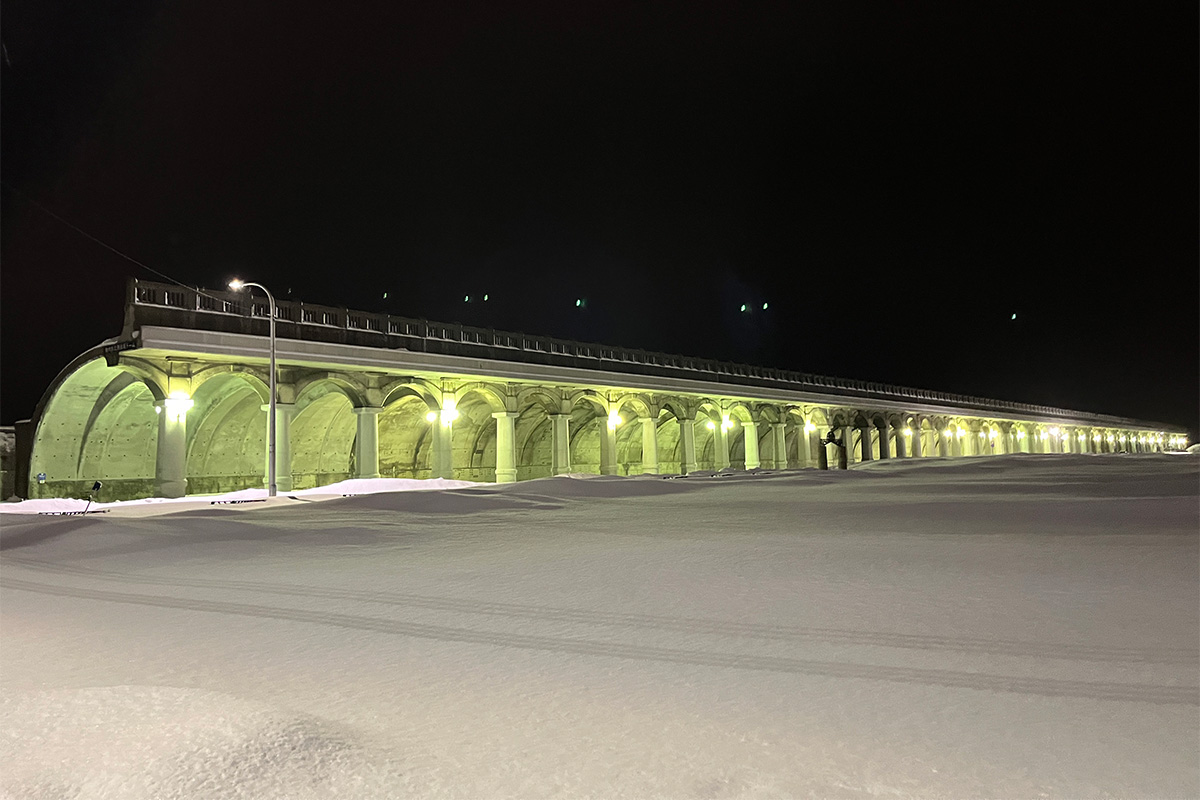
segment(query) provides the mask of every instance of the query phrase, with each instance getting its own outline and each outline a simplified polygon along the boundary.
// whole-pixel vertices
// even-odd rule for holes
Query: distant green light
[[[483,301],[488,301],[489,297],[488,293],[483,296]]]
[[[763,311],[768,309],[768,303],[764,303],[762,306]]]
[[[581,307],[582,303],[582,299],[577,299],[575,305],[577,307]]]
[[[1012,320],[1014,320],[1017,318],[1017,314],[1015,313],[1013,313],[1011,317]]]
[[[748,307],[744,304],[743,303],[740,307],[740,311],[742,312],[746,312],[747,308]]]
[[[464,297],[464,302],[468,302],[470,301],[470,297],[471,296],[467,295],[465,296]]]
[[[383,296],[382,294],[383,299],[387,299],[388,297],[388,292],[383,292]]]

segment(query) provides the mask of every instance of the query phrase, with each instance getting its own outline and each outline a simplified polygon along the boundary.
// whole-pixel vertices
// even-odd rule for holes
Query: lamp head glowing
[[[723,415],[722,420],[721,427],[727,430],[732,428],[734,423],[733,422],[728,415]]]
[[[804,430],[811,433],[817,429],[816,425],[810,421],[805,423]]]
[[[194,402],[186,392],[182,391],[172,391],[163,402],[163,406],[168,420],[173,421],[178,421],[184,418],[186,412],[194,406]]]
[[[715,430],[715,425],[713,421],[710,420],[706,422],[706,428],[709,430]]]
[[[609,412],[607,422],[609,428],[614,429],[624,421],[617,410],[613,410]]]
[[[903,432],[905,436],[910,437],[913,435],[913,431],[910,427],[906,427]]]
[[[448,425],[459,417],[456,408],[456,399],[452,396],[447,396],[443,398],[443,406],[440,415],[443,425]]]
[[[425,419],[429,422],[434,422],[438,417],[438,412],[434,411],[430,411],[426,414]]]
[[[234,291],[239,291],[244,288],[244,283],[242,280],[235,278],[228,283],[228,287]]]

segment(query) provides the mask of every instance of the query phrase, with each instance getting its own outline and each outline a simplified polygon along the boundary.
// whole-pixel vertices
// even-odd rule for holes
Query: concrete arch
[[[637,418],[645,418],[657,416],[650,400],[646,395],[639,393],[627,393],[617,397],[615,400],[611,401],[610,408],[619,412],[627,406],[633,409]]]
[[[428,410],[441,410],[442,389],[432,382],[421,378],[411,377],[406,377],[387,382],[380,388],[381,407],[386,407],[399,397],[410,396],[416,397],[424,401]]]
[[[254,388],[262,404],[269,403],[269,376],[268,371],[244,365],[221,365],[206,366],[192,373],[191,380],[192,396],[194,400],[202,391],[205,384],[213,380],[219,380],[231,375],[239,376],[250,386]]]
[[[388,395],[389,401],[382,409],[377,420],[378,432],[378,466],[381,477],[423,479],[431,477],[433,426],[441,423],[437,420],[430,422],[427,418],[428,412],[439,410],[437,405],[430,406],[430,399],[413,387],[405,385],[392,388]]]
[[[691,420],[695,418],[696,412],[696,408],[693,404],[682,398],[674,397],[666,397],[661,400],[659,404],[661,409],[660,414],[664,412],[668,414],[676,420]]]
[[[755,424],[758,418],[749,405],[742,401],[735,401],[725,407],[725,413],[729,416],[731,420],[735,420],[740,423],[748,423]]]
[[[609,403],[603,395],[596,391],[591,389],[579,389],[566,394],[565,401],[568,407],[573,409],[582,402],[594,408],[597,413],[607,415],[609,408]]]
[[[198,385],[194,381],[193,406],[188,413],[186,470],[189,492],[194,494],[223,492],[261,486],[265,469],[266,439],[266,413],[261,410],[270,391],[257,375],[241,371],[207,371]]]
[[[294,388],[298,414],[302,404],[302,398],[309,394],[309,389],[314,386],[327,385],[334,387],[344,395],[354,408],[362,407],[368,405],[365,399],[365,387],[360,383],[344,373],[329,372],[308,373],[295,382]]]
[[[342,381],[329,377],[322,376],[304,384],[304,389],[297,394],[294,416],[290,423],[291,472],[294,488],[309,488],[348,479],[351,475],[356,423],[353,412],[355,400],[360,398],[348,391]]]
[[[34,438],[30,463],[30,496],[84,496],[96,479],[105,481],[105,497],[112,500],[153,494],[158,425],[153,403],[163,397],[162,385],[146,383],[141,374],[122,365],[109,367],[98,346],[79,357],[56,377],[34,413]],[[36,484],[37,473],[46,473],[46,485]]]
[[[767,424],[775,424],[787,421],[788,411],[774,404],[760,403],[754,406],[753,410],[755,419]]]
[[[138,377],[148,387],[155,402],[163,400],[172,390],[179,389],[191,394],[190,378],[182,378],[183,386],[172,385],[172,379],[156,365],[139,358],[128,356],[120,359],[118,367]],[[174,381],[178,383],[181,379],[175,377]]]
[[[566,394],[565,403],[570,413],[568,425],[568,452],[572,471],[590,474],[601,474],[603,438],[607,435],[607,421],[610,404],[602,394],[590,389],[579,389]]]
[[[564,398],[562,392],[555,388],[540,386],[528,386],[521,389],[516,396],[516,405],[518,413],[523,413],[525,409],[531,406],[538,406],[547,414],[556,414],[563,413]]]
[[[496,479],[497,448],[496,423],[493,414],[506,412],[503,389],[497,390],[495,385],[482,382],[474,382],[460,387],[454,393],[457,415],[452,425],[452,462],[454,466],[453,477],[457,479],[492,482]]]
[[[461,405],[466,400],[472,396],[476,396],[486,403],[493,413],[504,412],[508,410],[505,388],[501,385],[480,381],[463,384],[454,390],[453,395],[457,405]]]

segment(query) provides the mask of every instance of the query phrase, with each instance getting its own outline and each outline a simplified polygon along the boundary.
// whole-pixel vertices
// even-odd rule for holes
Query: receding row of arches
[[[571,472],[607,474],[685,473],[703,470],[818,467],[835,468],[878,458],[981,455],[1023,452],[1136,452],[1161,448],[1160,434],[1077,425],[1054,425],[964,416],[930,415],[716,397],[427,377],[370,375],[295,369],[284,371],[277,402],[277,480],[281,491],[316,486],[354,477],[447,478],[476,481],[523,480]],[[116,367],[94,358],[81,363],[60,378],[39,409],[30,473],[39,481],[33,496],[71,494],[95,480],[105,480],[110,497],[212,493],[261,486],[266,468],[268,388],[262,371],[238,365],[177,364],[127,358]]]

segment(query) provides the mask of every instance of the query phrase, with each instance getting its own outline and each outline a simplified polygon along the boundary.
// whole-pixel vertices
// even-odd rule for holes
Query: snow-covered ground
[[[45,498],[0,504],[0,513],[42,514],[40,515],[87,513],[117,509],[146,512],[145,506],[171,505],[170,509],[153,509],[154,512],[181,510],[181,505],[201,507],[208,505],[266,501],[270,495],[264,487],[210,495],[192,495],[176,498],[157,497],[123,501],[104,502],[98,499],[94,502],[78,498]],[[291,490],[276,494],[291,498],[320,499],[351,495],[407,491],[429,491],[465,488],[480,485],[473,482],[438,478],[425,480],[386,478],[371,479],[351,479],[324,486],[299,490]]]
[[[341,497],[337,492],[235,506],[143,504],[89,517],[3,516],[0,526],[0,792],[12,798],[603,797],[1200,797],[1200,459],[1187,456],[1015,456],[985,459],[884,462],[845,472],[797,472],[712,478],[556,478],[517,484]]]

